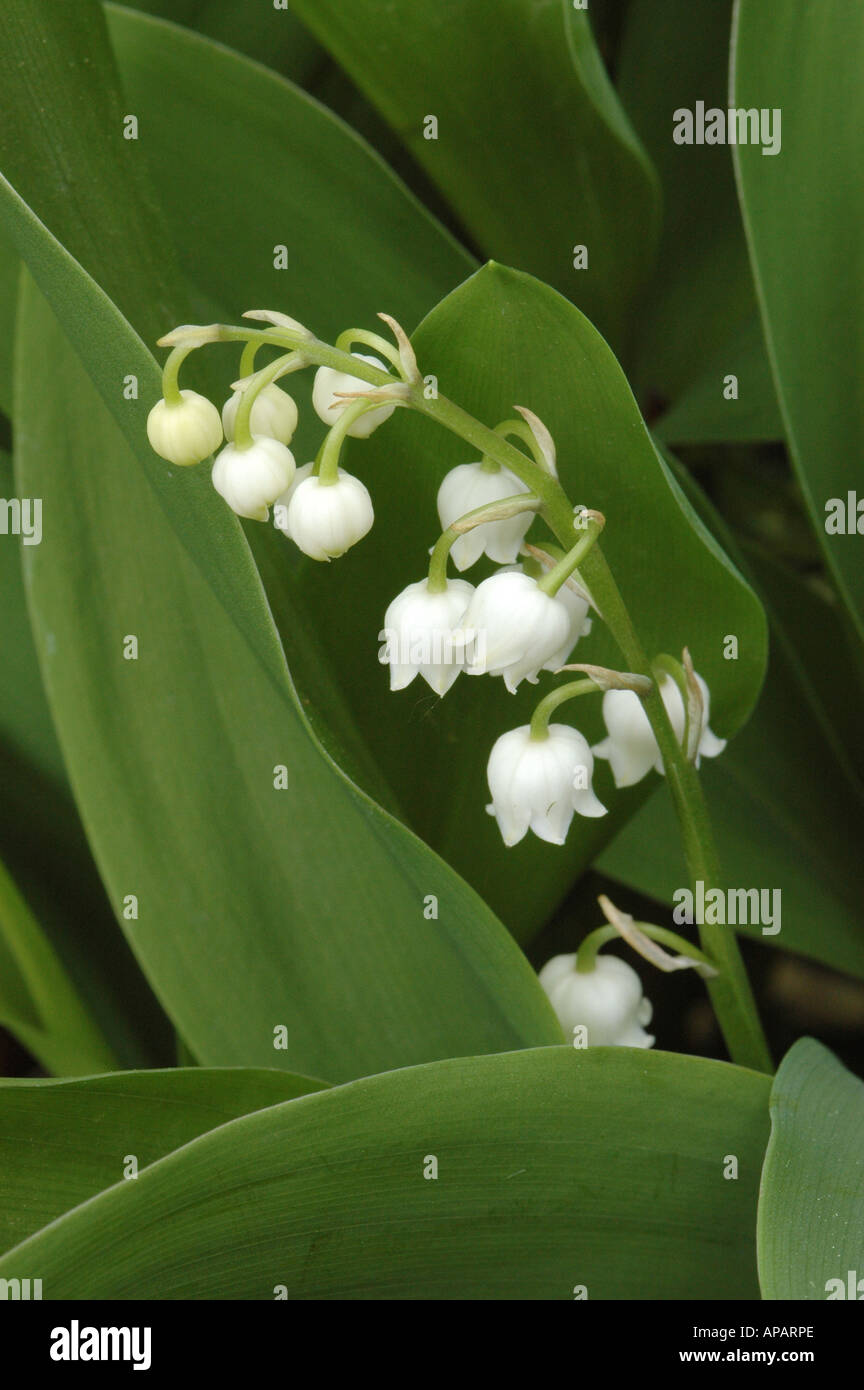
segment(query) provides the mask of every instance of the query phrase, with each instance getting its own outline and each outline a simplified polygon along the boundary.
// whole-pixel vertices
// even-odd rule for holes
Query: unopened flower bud
[[[290,444],[298,422],[298,412],[296,404],[290,395],[275,383],[268,383],[258,394],[253,403],[250,415],[250,429],[253,436],[263,436],[275,439],[286,446]],[[237,389],[222,407],[222,422],[226,439],[233,442],[236,416],[244,393]]]
[[[147,422],[147,434],[151,446],[160,457],[178,466],[190,466],[202,462],[218,449],[223,439],[222,424],[218,410],[206,397],[192,390],[182,389],[180,402],[171,402],[161,399],[150,410]]]

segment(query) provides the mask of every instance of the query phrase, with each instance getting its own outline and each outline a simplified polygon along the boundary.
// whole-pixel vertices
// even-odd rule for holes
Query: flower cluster
[[[391,690],[403,690],[418,674],[442,697],[461,673],[501,677],[512,694],[523,680],[536,684],[542,672],[564,669],[578,640],[591,629],[590,596],[571,573],[594,539],[591,533],[559,560],[524,543],[537,500],[512,472],[486,460],[458,465],[445,476],[438,493],[438,513],[444,532],[435,549],[428,578],[411,584],[391,602],[385,616],[380,660],[390,666]],[[516,845],[529,832],[556,846],[564,843],[574,814],[592,818],[607,814],[592,785],[595,758],[608,760],[617,787],[632,786],[653,768],[663,773],[663,758],[641,698],[652,681],[603,672],[612,682],[602,698],[608,737],[591,748],[578,729],[548,722],[548,715],[563,699],[603,688],[603,680],[572,683],[540,704],[531,723],[502,734],[494,745],[486,769],[493,814],[506,846]],[[677,740],[693,746],[695,759],[716,756],[726,745],[708,728],[709,694],[705,681],[690,669],[671,662],[680,680],[665,670],[658,674],[657,686]],[[502,566],[476,586],[445,574],[448,553],[462,573],[485,556]]]
[[[323,562],[342,555],[368,533],[374,522],[373,502],[364,484],[337,466],[325,472],[313,461],[298,468],[290,447],[298,421],[297,403],[276,381],[257,382],[252,378],[238,384],[220,413],[207,398],[192,390],[171,389],[150,411],[147,424],[148,438],[157,455],[178,466],[198,465],[218,450],[211,473],[214,488],[238,516],[265,523],[274,508],[274,524],[306,555]],[[341,433],[364,437],[392,414],[394,404],[360,412],[351,408],[350,394],[368,388],[367,381],[323,366],[316,374],[311,400],[318,416],[326,425],[339,426],[347,412],[350,418]],[[355,353],[357,359],[383,369],[381,358]]]
[[[442,533],[432,550],[427,575],[408,585],[386,608],[379,659],[389,668],[391,690],[403,690],[418,676],[441,698],[461,675],[500,677],[511,694],[524,682],[537,685],[542,672],[586,671],[589,679],[570,681],[542,698],[530,722],[499,736],[486,766],[493,815],[507,847],[519,843],[529,831],[548,843],[563,845],[574,815],[595,818],[607,814],[592,785],[596,759],[608,761],[616,787],[629,787],[665,765],[658,740],[658,709],[687,758],[714,757],[726,746],[709,728],[709,690],[684,653],[683,663],[658,656],[650,677],[567,664],[579,640],[590,631],[595,603],[580,571],[606,521],[599,513],[571,506],[558,481],[554,441],[544,424],[530,410],[516,406],[521,417],[485,430],[487,453],[451,468],[438,486],[437,511]],[[173,349],[164,367],[164,398],[151,408],[147,428],[152,447],[166,460],[181,467],[201,462],[219,449],[211,470],[214,487],[236,514],[267,522],[272,507],[274,525],[311,559],[325,562],[342,555],[371,531],[375,513],[367,486],[339,465],[345,438],[366,438],[403,404],[422,409],[416,393],[421,379],[410,343],[398,323],[385,315],[396,345],[364,330],[348,330],[333,347],[318,342],[302,325],[274,311],[252,311],[246,316],[268,323],[267,329],[179,328],[161,341]],[[201,394],[178,388],[178,366],[193,348],[219,340],[244,342],[239,378],[221,412]],[[311,363],[317,364],[311,403],[328,432],[315,460],[298,468],[290,447],[298,422],[297,405],[277,381]],[[549,720],[554,709],[573,697],[602,690],[607,737],[593,747],[578,729]],[[447,573],[450,559],[461,576],[485,558],[498,568],[475,584]],[[554,534],[541,548],[527,543],[527,534],[538,512]],[[255,372],[254,355],[265,345],[281,348],[282,356]],[[580,536],[568,551],[560,548],[562,534],[575,529]],[[375,354],[346,350],[357,343],[376,348]],[[364,376],[345,370],[354,360]],[[515,436],[526,448],[503,443]]]
[[[481,438],[487,451],[450,469],[437,490],[439,534],[425,574],[396,595],[386,609],[379,660],[389,668],[391,690],[404,690],[419,676],[441,698],[461,675],[500,677],[511,694],[547,672],[579,671],[584,677],[552,688],[538,703],[529,722],[499,735],[488,758],[489,806],[506,847],[517,845],[530,832],[548,844],[563,845],[575,815],[595,819],[608,813],[592,787],[596,759],[608,762],[616,788],[630,787],[672,757],[693,762],[719,754],[725,745],[709,728],[709,690],[684,649],[681,662],[661,653],[648,676],[567,662],[601,610],[590,590],[598,574],[601,592],[624,608],[611,575],[587,563],[606,519],[598,512],[572,507],[558,480],[554,440],[541,419],[519,406],[519,417],[487,429],[476,422],[465,437]],[[237,515],[250,520],[269,521],[314,561],[329,561],[342,555],[369,533],[375,521],[372,500],[364,483],[340,467],[345,438],[366,439],[402,405],[421,409],[422,380],[409,340],[394,319],[380,315],[392,330],[396,346],[364,330],[348,330],[332,347],[317,340],[299,323],[273,311],[252,311],[245,316],[265,322],[266,329],[234,329],[220,325],[178,328],[161,342],[173,349],[163,368],[164,396],[150,411],[146,430],[155,453],[178,467],[196,465],[214,454],[213,487]],[[691,968],[716,975],[709,958],[667,930],[634,922],[601,897],[609,925],[587,935],[576,953],[554,957],[538,977],[564,1030],[582,1045],[652,1046],[654,1038],[645,1031],[653,1011],[634,969],[617,956],[598,955],[598,946],[617,934],[661,969]],[[178,386],[179,366],[191,350],[214,340],[244,342],[239,375],[220,413],[204,395]],[[298,467],[290,447],[298,424],[298,406],[277,381],[311,364],[317,365],[311,404],[328,431],[315,459]],[[582,731],[550,718],[566,700],[600,691],[607,736],[592,748]],[[539,546],[527,543],[528,533],[538,513],[553,535]],[[253,360],[262,346],[279,347],[281,356],[257,372]],[[485,559],[496,568],[475,584],[461,576]],[[682,954],[670,958],[659,942],[681,946]],[[377,349],[374,354],[346,350],[359,343]],[[450,559],[461,577],[447,574]],[[638,664],[648,665],[636,645]]]

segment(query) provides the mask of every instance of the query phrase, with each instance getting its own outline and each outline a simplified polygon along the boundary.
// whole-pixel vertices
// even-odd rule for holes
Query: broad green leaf
[[[268,746],[257,791],[269,812],[273,803],[272,768],[283,751],[285,722],[294,732],[303,752],[288,758],[290,786],[281,806],[284,819],[302,821],[299,842],[295,830],[290,838],[294,846],[318,851],[322,834],[332,839],[327,812],[322,794],[318,820],[305,814],[310,770],[348,802],[347,821],[363,823],[358,831],[345,832],[354,852],[341,861],[322,893],[319,872],[295,876],[285,858],[285,835],[272,824],[270,845],[258,839],[260,808],[246,820],[245,830],[260,865],[254,873],[242,841],[236,839],[236,782],[246,761],[242,757],[221,773],[229,785],[216,814],[198,805],[195,825],[203,826],[210,848],[189,876],[189,865],[177,861],[176,844],[187,842],[189,831],[182,818],[190,797],[188,789],[171,808],[177,835],[167,834],[160,802],[148,851],[156,901],[163,907],[163,939],[157,942],[147,930],[130,927],[130,934],[151,979],[155,981],[182,1033],[201,1061],[249,1061],[246,1048],[254,1042],[259,1060],[273,1063],[272,1030],[281,1020],[259,1024],[259,1012],[269,1021],[270,1001],[291,998],[298,1007],[309,993],[308,986],[314,978],[316,990],[322,965],[312,958],[334,952],[337,967],[331,972],[331,1004],[320,994],[320,1033],[294,1031],[289,1046],[315,1058],[312,1065],[303,1069],[325,1074],[332,1062],[335,1076],[394,1064],[394,1058],[409,1060],[450,1051],[472,1050],[560,1037],[545,1001],[524,963],[500,937],[500,930],[477,901],[405,835],[399,841],[407,847],[399,874],[395,903],[379,895],[380,884],[393,878],[388,833],[396,828],[350,790],[309,739],[293,707],[286,702],[282,659],[248,554],[240,545],[238,527],[211,492],[206,476],[184,476],[182,496],[178,491],[175,477],[151,456],[143,435],[144,411],[158,392],[150,360],[115,309],[12,192],[7,190],[8,204],[15,215],[20,241],[28,252],[43,289],[47,290],[76,346],[134,446],[157,491],[161,494],[184,541],[229,611],[249,637],[278,691],[278,701],[257,689],[258,669],[248,672],[248,683],[255,686],[262,717],[256,721],[245,708],[230,707],[245,736],[251,726],[260,742],[267,744],[267,730],[278,729],[277,748]],[[70,765],[75,761],[81,774],[73,779],[115,908],[118,912],[132,880],[139,878],[141,845],[129,820],[118,819],[104,775],[94,763],[92,748],[109,733],[107,725],[116,721],[116,706],[91,734],[74,719],[71,700],[63,704],[78,732],[77,759],[64,738]],[[384,239],[396,221],[401,228],[402,245],[409,245],[411,256],[423,251],[423,236],[433,252],[443,243],[433,225],[420,215],[395,182],[360,143],[331,138],[342,129],[319,111],[317,128],[329,142],[332,165],[353,159],[357,181],[346,193],[345,210],[356,218],[359,205],[377,206],[375,192],[381,190],[386,218],[363,243],[364,252]],[[227,920],[237,909],[235,880],[239,876],[252,900],[240,918],[248,935],[248,921],[255,935],[267,936],[276,960],[249,948],[249,974],[245,982],[247,1008],[233,981],[223,977],[219,986],[226,998],[225,1018],[220,1018],[209,992],[211,982],[201,977],[200,958],[212,954],[211,926],[199,905],[214,892],[220,907],[219,928],[228,947],[235,945],[236,935]],[[97,548],[110,578],[103,591],[123,606],[115,570],[125,570],[130,584],[124,596],[139,607],[147,585],[128,568],[128,548],[118,528],[117,516],[128,516],[135,479],[112,473],[109,495],[116,564],[108,566],[109,549],[100,534]],[[409,989],[390,989],[378,965],[393,948],[392,926],[384,950],[361,950],[373,997],[378,989],[389,1001],[382,1012],[370,996],[365,1007],[353,979],[356,951],[345,951],[341,931],[383,933],[385,914],[394,912],[400,927],[392,978],[398,982],[402,970]],[[100,276],[113,284],[121,279],[126,302],[135,298],[142,317],[152,321],[152,294],[145,269],[133,257],[117,258],[122,239],[116,238],[105,247],[105,262],[99,265]],[[151,669],[153,684],[149,689],[154,720],[168,723],[172,735],[142,737],[141,765],[152,774],[152,748],[163,746],[165,765],[173,778],[183,761],[168,751],[179,742],[188,758],[193,746],[171,718],[163,697],[165,686]],[[422,915],[425,892],[413,884],[413,873],[428,881],[429,893],[446,898],[451,887],[458,902],[456,938],[445,937],[441,929],[431,938]],[[124,189],[106,187],[99,158],[99,141],[92,148],[75,143],[74,155],[92,174],[91,196],[97,200],[99,214],[110,223],[112,204]],[[113,801],[128,805],[130,777],[134,780],[138,769],[131,768],[128,736],[113,728]],[[176,604],[169,579],[180,563],[164,537],[171,560],[163,577],[163,608],[159,618],[170,622],[176,665],[185,666],[189,653],[178,629]],[[74,65],[71,74],[52,72],[58,89],[39,91],[45,101],[66,102],[73,112],[84,98],[87,88]],[[217,67],[212,82],[225,73],[223,60],[231,65],[227,73],[241,83],[245,64],[220,50],[176,31],[195,56],[201,51]],[[259,113],[275,106],[277,125],[284,93],[291,97],[289,86],[250,69],[259,82],[252,90]],[[122,402],[113,364],[117,360],[136,368],[141,389],[139,402]],[[289,882],[288,904],[294,912],[297,894],[303,886],[303,908],[291,918],[299,954],[288,980],[290,946],[284,926],[285,880]],[[238,671],[230,641],[220,628],[218,612],[210,615],[219,632],[213,671]],[[463,956],[482,959],[501,984],[502,1000],[488,996],[489,982],[476,980],[471,965],[450,965]],[[69,237],[80,236],[76,220],[51,188],[40,190],[55,219],[67,219]],[[332,1028],[332,1005],[340,1012],[354,1009],[362,1018],[359,1038]],[[211,692],[211,719],[205,726],[213,743],[210,762],[223,769],[223,738],[217,738],[215,693]],[[424,989],[437,977],[440,998],[448,1001],[433,1018],[425,1018],[425,992],[420,1002],[421,977]],[[420,294],[424,273],[406,274],[394,277],[395,293]],[[64,419],[54,418],[53,429],[59,429],[66,449],[85,448],[89,460],[91,445],[73,439]],[[32,13],[46,47],[56,41],[41,5]],[[278,179],[284,147],[284,125],[278,146],[272,138],[269,147],[274,162],[271,189]],[[189,603],[189,622],[193,624],[202,606],[208,612],[209,593],[195,591]],[[195,703],[197,687],[188,695],[185,722],[196,727],[201,719]],[[144,544],[135,537],[141,576],[160,572],[160,564],[143,562]],[[333,933],[323,942],[313,935],[330,911],[336,919]],[[94,413],[100,430],[107,427],[92,402],[86,411],[80,406],[80,419],[93,428]],[[59,603],[66,605],[71,594],[67,574],[61,587],[58,570],[55,575]],[[197,922],[198,948],[192,947],[187,918],[191,912]],[[81,688],[90,678],[90,669],[78,669],[78,705],[82,703]],[[238,203],[236,186],[227,185],[226,205],[234,211]],[[309,156],[321,189],[327,183],[326,166],[322,174],[311,151]],[[272,265],[272,242],[268,235],[261,263]],[[43,391],[37,374],[33,388],[41,416]],[[74,532],[73,545],[82,541],[67,507],[63,515]],[[443,241],[451,265],[463,263],[447,241]],[[76,403],[87,394],[83,377],[72,394]],[[233,843],[235,853],[226,859],[222,852],[221,837]],[[371,920],[357,919],[357,901],[367,905]],[[91,637],[80,641],[75,653],[79,666]],[[310,224],[310,238],[322,229],[320,200],[317,220]],[[120,446],[108,429],[107,458]],[[207,878],[211,860],[218,863],[214,889]],[[13,17],[20,27],[30,14],[16,7]],[[400,1016],[391,1029],[384,1021],[389,1008]],[[346,280],[357,277],[358,265],[350,263],[345,267]],[[300,117],[317,111],[305,100],[300,103]],[[67,36],[74,50],[83,56],[75,32]],[[67,402],[54,400],[57,417],[62,417]],[[193,789],[192,800],[205,797],[205,785]],[[96,32],[89,35],[98,54],[101,41]],[[123,613],[114,620],[127,631],[127,618]],[[414,926],[415,909],[422,925],[418,936]],[[106,851],[100,832],[111,840],[110,852]],[[141,30],[153,22],[134,18]],[[375,917],[371,917],[373,895],[378,899]],[[191,1026],[186,1026],[186,1013],[196,1014]],[[74,616],[79,621],[84,615],[79,603]],[[276,1058],[292,1066],[292,1055]],[[94,52],[87,50],[87,63],[94,63]],[[412,990],[418,995],[416,1008],[410,1001]],[[79,574],[80,583],[90,583],[88,575]],[[182,932],[168,924],[182,921]],[[162,90],[167,57],[163,53]],[[92,717],[93,709],[85,700],[86,713]],[[154,26],[158,34],[165,35],[164,26]],[[380,863],[377,875],[368,866]],[[63,558],[68,570],[70,549]],[[19,173],[29,175],[23,161]],[[462,917],[471,923],[462,931]],[[138,508],[147,505],[142,494]],[[358,888],[361,863],[364,875]],[[102,502],[107,495],[97,488]],[[175,892],[174,879],[182,882]],[[96,613],[87,614],[96,623]]]
[[[62,1218],[0,1260],[0,1277],[42,1277],[45,1298],[272,1299],[283,1289],[291,1300],[573,1299],[581,1285],[590,1299],[758,1298],[754,1243],[756,1194],[767,1132],[768,1079],[725,1064],[677,1055],[612,1048],[554,1048],[483,1058],[465,1058],[370,1078],[241,1118],[201,1137]],[[723,1180],[729,1154],[738,1158],[738,1180]]]
[[[19,263],[17,252],[0,224],[0,411],[7,416],[11,415],[12,392],[12,351],[14,340],[14,323]]]
[[[562,0],[440,0],[432,6],[397,0],[383,7],[374,0],[291,0],[292,7],[380,110],[446,197],[484,252],[540,276],[573,299],[607,335],[623,340],[628,308],[652,261],[658,208],[655,177],[610,84],[594,44],[588,16]],[[574,269],[574,247],[587,246],[588,268]]]
[[[320,47],[290,11],[267,2],[253,6],[236,4],[236,0],[130,0],[129,8],[180,24],[236,50],[305,85],[327,60]]]
[[[235,1118],[323,1088],[325,1083],[279,1071],[231,1069],[172,1069],[100,1075],[72,1081],[0,1081],[0,1250],[6,1251],[46,1225],[117,1182],[138,1180],[132,1175],[200,1135]]]
[[[3,860],[76,990],[123,1065],[155,1064],[165,1039],[160,1012],[115,922],[99,879],[74,805],[45,696],[29,623],[21,571],[22,540],[6,535],[0,544],[0,779],[0,846]],[[17,497],[10,460],[0,453],[0,496]],[[0,971],[5,998],[10,999],[11,980],[19,974],[13,958],[6,956]],[[51,1061],[65,1071],[61,1053],[55,1049]],[[40,1019],[27,1008],[23,1017],[36,1025]],[[7,1025],[19,1012],[5,1008]],[[44,1051],[39,1052],[45,1066],[51,1065]]]
[[[6,228],[47,298],[52,303],[97,387],[129,438],[135,439],[140,463],[183,540],[276,683],[284,689],[285,661],[252,560],[234,517],[217,500],[202,469],[188,483],[179,505],[174,476],[144,443],[147,412],[161,391],[154,359],[116,305],[120,304],[136,327],[153,341],[185,302],[172,271],[172,257],[135,142],[123,139],[123,109],[101,9],[94,0],[60,10],[42,0],[11,0],[0,12],[0,167],[0,201]],[[217,566],[202,539],[206,532],[219,536],[232,563]],[[27,114],[37,106],[53,114],[47,125],[30,121]],[[64,168],[74,168],[77,199],[69,199]],[[138,398],[128,399],[123,384],[131,376],[137,381]]]
[[[101,882],[70,792],[0,743],[0,853],[76,991],[122,1066],[155,1066],[170,1060],[170,1037],[165,1018],[117,924]]]
[[[716,762],[702,764],[702,774],[726,885],[767,890],[770,912],[774,890],[780,891],[780,932],[763,934],[762,924],[745,926],[745,933],[770,944],[811,956],[837,968],[864,977],[864,923],[857,889],[862,790],[854,752],[859,708],[853,662],[843,658],[849,644],[837,611],[793,573],[750,549],[736,556],[763,596],[771,625],[771,649],[766,682],[751,721]],[[598,864],[604,871],[668,905],[687,882],[679,832],[666,797],[655,795],[604,853]],[[692,480],[686,485],[703,518],[730,548],[733,541]],[[843,683],[837,682],[834,670],[839,661],[846,673]]]
[[[766,944],[801,953],[864,979],[864,938],[860,894],[855,891],[856,864],[860,862],[860,842],[853,831],[861,816],[860,803],[850,798],[841,780],[824,783],[819,759],[827,755],[816,731],[782,686],[777,690],[770,671],[759,709],[744,732],[716,764],[704,767],[703,781],[726,887],[765,890],[768,912],[773,912],[775,890],[781,895],[780,934],[763,934],[761,924],[738,927],[741,932]],[[675,891],[688,886],[679,830],[667,797],[659,790],[598,858],[598,869],[671,907]],[[806,763],[800,764],[801,738],[811,737]],[[850,812],[856,820],[843,819]]]
[[[782,111],[782,151],[766,159],[756,145],[737,146],[735,153],[742,206],[759,300],[790,451],[825,558],[860,633],[864,636],[864,569],[856,524],[864,525],[856,509],[864,426],[864,400],[860,387],[864,366],[864,275],[861,251],[864,175],[860,130],[864,119],[864,91],[860,79],[864,53],[864,8],[830,0],[814,6],[803,0],[780,0],[770,7],[744,0],[737,7],[732,96],[737,107]],[[836,498],[845,520],[849,498],[853,529],[828,535],[826,508]]]
[[[439,1057],[558,1041],[561,1032],[526,960],[479,898],[425,847],[348,782],[317,745],[299,708],[276,691],[174,536],[127,448],[41,296],[27,283],[19,317],[17,476],[25,494],[42,496],[51,532],[27,559],[36,637],[48,694],[73,786],[113,906],[152,985],[194,1055],[205,1065],[274,1065],[335,1080]],[[202,532],[214,567],[222,562],[220,533]],[[138,638],[138,659],[124,660],[124,640],[130,633]],[[52,362],[51,391],[45,390],[44,361]],[[281,1050],[273,1030],[288,1030]],[[291,769],[281,788],[279,768]]]
[[[72,1075],[115,1066],[117,1060],[88,1012],[44,933],[4,866],[0,862],[0,1024],[8,1028],[42,1065],[51,1070]]]
[[[711,688],[716,727],[730,735],[744,722],[758,690],[765,662],[764,620],[757,599],[692,514],[657,455],[622,372],[607,345],[580,312],[546,285],[504,267],[489,265],[444,300],[423,322],[412,338],[422,373],[436,375],[440,391],[489,424],[514,416],[514,405],[528,406],[547,424],[557,443],[560,475],[573,501],[600,509],[608,519],[602,542],[648,651],[679,653],[686,643]],[[485,815],[487,758],[497,735],[526,722],[539,696],[555,684],[552,674],[510,696],[500,680],[461,678],[441,702],[417,682],[399,694],[387,695],[387,676],[377,662],[377,638],[388,603],[406,584],[421,577],[438,530],[434,496],[447,469],[472,457],[469,447],[428,421],[401,411],[367,441],[350,450],[348,459],[374,489],[380,534],[394,539],[369,563],[349,571],[333,565],[308,594],[325,644],[341,650],[339,673],[356,718],[419,833],[482,892],[513,932],[525,937],[538,928],[578,874],[638,804],[648,787],[617,795],[604,766],[597,773],[598,794],[616,814],[592,822],[576,817],[565,850],[531,838],[506,851],[492,819]],[[620,655],[599,620],[577,649],[577,660],[621,667]],[[599,700],[583,699],[563,713],[593,738],[601,736]],[[739,661],[723,660],[723,640],[728,632],[740,635]]]
[[[657,169],[663,188],[664,217],[656,270],[638,316],[635,376],[640,397],[652,411],[671,406],[670,418],[661,425],[661,436],[673,443],[695,439],[730,440],[783,437],[758,314],[734,183],[730,149],[724,145],[681,145],[673,141],[673,113],[703,102],[706,108],[726,107],[732,0],[695,4],[690,0],[634,0],[627,10],[617,72],[619,95]],[[723,380],[729,373],[739,377],[739,400],[733,403],[723,399]]]
[[[762,1176],[757,1224],[759,1275],[763,1298],[771,1300],[861,1299],[864,1294],[864,1085],[819,1043],[809,1038],[798,1041],[782,1062],[773,1083],[770,1102],[771,1130]]]
[[[759,320],[755,313],[723,345],[706,365],[702,376],[690,386],[654,426],[656,436],[669,443],[682,444],[775,440],[783,438],[783,429]]]

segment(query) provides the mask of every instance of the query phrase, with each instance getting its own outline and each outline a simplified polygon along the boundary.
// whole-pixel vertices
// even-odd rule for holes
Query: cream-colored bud
[[[222,420],[214,404],[199,393],[184,388],[180,402],[158,401],[149,412],[147,423],[147,434],[151,446],[160,457],[178,466],[191,466],[202,462],[218,449],[223,439]]]

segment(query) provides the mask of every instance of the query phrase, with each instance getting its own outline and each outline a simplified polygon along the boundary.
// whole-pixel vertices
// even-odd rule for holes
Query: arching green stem
[[[465,514],[444,531],[434,546],[430,559],[428,585],[430,592],[443,592],[447,585],[447,566],[450,550],[460,536],[480,525],[493,521],[506,519],[540,507],[540,502],[538,498],[523,493],[481,506]]]
[[[538,580],[538,588],[553,597],[571,575],[575,573],[597,540],[605,524],[605,518],[596,513],[586,513],[587,519],[585,533],[565,556]]]
[[[238,372],[238,378],[242,380],[253,373],[254,369],[254,364],[256,356],[261,347],[260,343],[253,340],[245,344],[241,354],[240,362]]]
[[[380,335],[365,330],[351,329],[340,334],[335,343],[336,348],[345,351],[350,351],[351,345],[357,343],[374,348],[376,352],[382,355],[394,365],[402,377],[402,366],[398,350],[394,345]]]
[[[256,374],[252,381],[243,388],[234,426],[234,446],[242,451],[252,446],[253,440],[251,429],[251,414],[256,399],[263,389],[293,366],[299,368],[306,364],[301,353],[290,352],[276,358],[273,362]]]
[[[194,349],[194,344],[189,346],[179,345],[170,352],[163,366],[162,375],[162,385],[163,397],[168,405],[176,405],[182,403],[182,396],[179,386],[179,369],[185,359]]]
[[[579,696],[592,693],[601,694],[600,688],[592,679],[586,679],[569,682],[553,690],[539,702],[534,711],[530,723],[530,736],[532,740],[542,740],[548,737],[548,727],[551,716],[560,705]]]
[[[513,419],[501,422],[493,427],[493,432],[503,438],[518,438],[527,444],[538,467],[548,473],[548,469],[543,453],[533,432],[525,420],[519,419]],[[483,461],[484,465],[488,460],[496,469],[501,467],[499,463],[488,455],[484,455]]]
[[[351,427],[358,418],[373,409],[380,408],[381,402],[373,402],[363,399],[356,399],[347,404],[328,433],[319,454],[319,464],[316,470],[321,486],[334,485],[338,480],[338,472],[342,446]]]
[[[716,969],[716,962],[692,943],[668,929],[643,922],[634,923],[642,934],[690,959]],[[613,940],[622,940],[621,935],[615,926],[607,924],[598,928],[587,935],[578,948],[575,969],[580,973],[590,973],[595,967],[597,953],[602,946]]]

